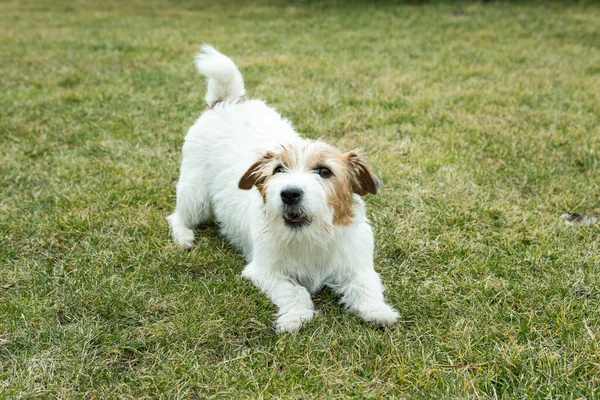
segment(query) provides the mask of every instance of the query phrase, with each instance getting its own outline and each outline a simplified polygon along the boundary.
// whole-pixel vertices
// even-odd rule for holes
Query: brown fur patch
[[[333,224],[337,226],[345,226],[350,224],[354,216],[353,205],[352,189],[344,157],[340,152],[331,147],[327,146],[309,155],[307,165],[309,169],[314,170],[320,167],[325,167],[329,169],[333,172],[332,176],[323,180],[325,186],[328,193],[328,204],[333,210]]]
[[[217,100],[212,102],[202,111],[205,112],[213,109],[219,104],[225,102],[225,100]],[[246,95],[241,95],[235,102],[235,104],[237,104],[245,102],[247,99]]]
[[[265,180],[265,181],[256,185],[257,188],[263,200],[263,203],[266,204],[266,193],[268,186],[268,181]]]
[[[294,169],[298,167],[299,161],[299,150],[301,149],[297,149],[291,145],[281,145],[281,151],[277,158],[281,163],[285,167],[289,169]]]
[[[367,166],[360,158],[356,152],[350,152],[343,155],[333,148],[328,146],[311,154],[309,158],[308,165],[312,169],[322,166],[329,168],[335,175],[323,181],[329,186],[328,204],[334,209],[334,225],[346,225],[350,224],[354,215],[353,209],[354,201],[352,195],[354,193],[363,196],[370,194],[376,194],[380,183],[379,179],[373,174]]]
[[[329,206],[333,208],[334,212],[333,219],[333,224],[337,226],[345,226],[349,225],[352,221],[352,219],[355,215],[352,208],[353,204],[353,199],[351,193],[347,190],[342,189],[342,190],[333,192],[332,194],[328,196],[328,202]]]

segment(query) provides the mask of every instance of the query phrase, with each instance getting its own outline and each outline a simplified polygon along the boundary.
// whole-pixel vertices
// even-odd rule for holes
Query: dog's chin
[[[295,211],[288,211],[283,214],[283,218],[285,226],[291,229],[297,230],[309,226],[311,222],[310,218],[301,212]]]

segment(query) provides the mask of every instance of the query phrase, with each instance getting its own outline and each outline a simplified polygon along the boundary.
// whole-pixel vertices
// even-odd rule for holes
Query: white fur
[[[237,67],[230,58],[220,53],[210,45],[205,44],[201,47],[201,51],[195,58],[195,63],[197,68],[200,73],[210,78],[208,82],[208,90],[205,99],[209,105],[216,101],[223,100],[237,100],[245,94],[244,84],[242,76]]]
[[[300,169],[274,175],[268,186],[265,204],[256,187],[244,191],[237,186],[240,179],[252,164],[268,151],[284,145],[298,149],[298,157],[302,160],[302,149],[314,149],[327,144],[300,138],[289,122],[260,100],[239,101],[244,94],[243,78],[232,60],[205,44],[196,59],[198,70],[208,77],[207,103],[215,106],[202,114],[186,135],[179,181],[177,185],[177,203],[175,212],[168,218],[174,241],[182,248],[190,248],[194,241],[193,228],[209,219],[212,211],[220,226],[221,233],[246,256],[248,263],[242,273],[264,291],[279,308],[276,326],[278,332],[295,331],[314,316],[311,294],[326,285],[340,295],[342,304],[368,321],[388,326],[396,322],[399,314],[384,302],[382,285],[373,265],[373,234],[366,216],[364,203],[358,195],[354,195],[354,217],[348,226],[333,225],[333,212],[328,205],[321,178],[317,174]],[[313,222],[309,226],[298,230],[287,227],[283,222],[281,190],[292,185],[304,190],[303,209]]]

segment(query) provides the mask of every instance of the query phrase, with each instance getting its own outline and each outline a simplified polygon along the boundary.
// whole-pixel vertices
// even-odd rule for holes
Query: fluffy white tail
[[[233,61],[228,57],[219,52],[213,47],[205,43],[195,58],[195,63],[197,68],[200,73],[208,78],[208,90],[205,97],[206,102],[211,105],[219,101],[237,100],[245,94],[243,78],[239,70]]]

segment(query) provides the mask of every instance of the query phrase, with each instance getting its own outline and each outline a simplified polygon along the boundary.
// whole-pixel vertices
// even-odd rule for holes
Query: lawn
[[[561,217],[564,212],[600,215],[600,4],[589,2],[312,2],[256,2],[146,1],[122,2],[2,0],[0,12],[0,398],[496,398],[592,398],[600,394],[600,225],[567,225]],[[193,56],[202,42],[209,42],[239,63],[249,96],[263,99],[287,116],[307,138],[322,138],[343,150],[359,147],[385,184],[379,195],[366,199],[375,234],[377,268],[386,287],[386,299],[401,312],[401,322],[391,329],[378,329],[343,311],[330,291],[314,297],[319,314],[296,335],[274,333],[273,303],[240,275],[244,262],[210,224],[199,228],[196,248],[184,254],[171,242],[165,218],[173,209],[183,135],[204,107],[204,80],[194,71]]]

